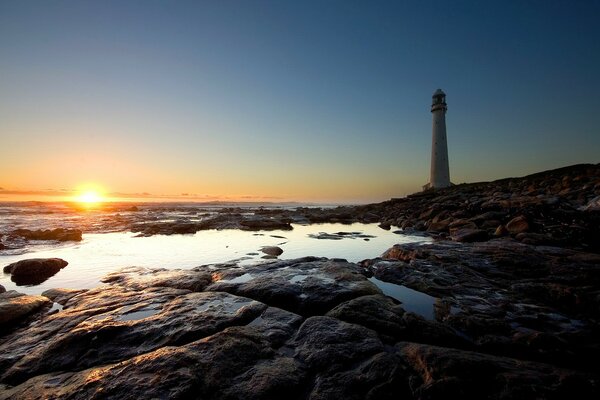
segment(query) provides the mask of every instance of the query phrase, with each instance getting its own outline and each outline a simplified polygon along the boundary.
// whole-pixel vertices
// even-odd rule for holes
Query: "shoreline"
[[[107,275],[102,286],[85,291],[54,290],[44,296],[3,296],[4,302],[26,304],[30,311],[2,331],[0,346],[0,399],[45,397],[52,398],[256,398],[376,398],[445,399],[449,397],[518,399],[525,398],[596,398],[600,393],[600,379],[595,362],[600,354],[600,236],[600,164],[574,166],[518,178],[457,186],[371,205],[294,212],[310,221],[376,221],[386,230],[398,225],[406,232],[418,232],[436,238],[431,244],[396,244],[379,257],[352,264],[344,260],[313,257],[278,260],[259,265],[213,264],[187,270],[127,269]],[[434,298],[434,319],[428,319],[406,310],[398,299],[386,296],[372,279],[412,289]],[[260,215],[260,222],[291,217],[271,210]],[[61,304],[62,310],[47,314],[53,303]]]

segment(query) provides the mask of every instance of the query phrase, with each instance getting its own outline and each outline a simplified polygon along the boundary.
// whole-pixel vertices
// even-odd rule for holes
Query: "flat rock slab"
[[[70,299],[62,311],[46,317],[9,341],[0,342],[4,351],[0,356],[0,369],[5,371],[0,380],[15,384],[35,375],[55,370],[78,369],[119,361],[169,345],[181,345],[217,332],[228,326],[246,324],[257,318],[266,310],[267,306],[253,300],[224,293],[192,293],[170,288],[153,288],[146,291],[125,290],[120,286],[96,288]]]
[[[349,263],[344,260],[332,260],[321,258],[306,258],[294,260],[288,260],[252,266],[245,266],[232,269],[227,266],[223,269],[217,267],[212,274],[215,282],[207,287],[206,291],[223,291],[258,300],[268,305],[281,308],[304,316],[319,315],[323,314],[342,302],[358,297],[371,294],[381,294],[380,290],[367,279],[363,273],[363,269],[353,263]]]

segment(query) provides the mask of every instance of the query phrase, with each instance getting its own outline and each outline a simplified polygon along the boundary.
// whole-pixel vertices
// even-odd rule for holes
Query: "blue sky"
[[[0,7],[0,187],[13,191],[72,189],[92,181],[110,192],[168,194],[188,193],[207,198],[261,198],[322,201],[377,201],[417,191],[428,180],[431,139],[430,95],[439,87],[447,93],[447,122],[451,179],[457,183],[517,176],[576,163],[600,163],[600,134],[597,121],[597,99],[600,92],[600,2],[518,1],[495,2],[477,1],[381,2],[337,1],[217,1],[213,2],[119,1],[2,1]]]

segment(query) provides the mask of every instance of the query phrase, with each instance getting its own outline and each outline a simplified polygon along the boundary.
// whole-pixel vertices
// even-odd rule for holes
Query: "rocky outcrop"
[[[27,259],[12,263],[4,267],[3,272],[6,273],[11,274],[11,279],[18,285],[33,285],[42,283],[50,277],[54,275],[63,268],[68,265],[68,262],[59,258],[36,258],[34,259]]]
[[[450,397],[515,399],[564,397],[593,398],[598,395],[598,372],[586,362],[576,364],[558,352],[540,355],[533,351],[500,353],[478,329],[486,328],[489,336],[506,334],[495,322],[509,316],[509,324],[522,324],[521,334],[536,329],[527,319],[527,310],[518,315],[500,314],[497,308],[513,301],[516,308],[526,309],[526,298],[510,293],[512,278],[505,277],[494,287],[483,270],[487,264],[491,275],[520,271],[518,265],[508,266],[508,261],[530,262],[523,244],[515,243],[515,253],[503,258],[486,243],[464,244],[448,242],[433,246],[396,247],[387,253],[388,259],[365,261],[364,267],[343,261],[311,257],[246,266],[231,263],[202,266],[192,270],[158,270],[129,268],[106,277],[107,285],[78,293],[60,289],[46,294],[63,303],[64,309],[0,337],[0,399],[26,398],[119,399],[158,398],[265,399],[279,398],[310,399],[446,399]],[[372,273],[385,280],[399,282],[437,295],[436,318],[432,321],[405,310],[402,303],[385,295],[367,278]],[[581,328],[583,333],[572,338],[560,337],[560,343],[577,358],[584,351],[593,351],[593,343],[585,342],[588,327]],[[597,262],[593,255],[571,251],[555,252],[533,268],[538,271],[553,258],[586,264]],[[536,323],[545,323],[552,312],[561,314],[562,332],[568,331],[570,313],[538,303],[537,314],[547,316]],[[548,349],[552,339],[538,339],[538,345],[531,336],[526,347]],[[479,265],[473,260],[479,253],[486,261]],[[590,324],[581,310],[579,324]],[[506,296],[509,301],[501,302],[493,296]],[[465,260],[460,266],[448,267],[458,261]],[[592,352],[587,359],[598,357]]]
[[[43,307],[52,303],[49,299],[43,296],[34,296],[26,295],[12,290],[0,293],[0,334],[16,322],[21,320]]]
[[[171,222],[146,222],[134,223],[130,228],[132,232],[139,232],[139,236],[151,236],[157,234],[169,235],[174,234],[192,234],[201,230],[218,229],[236,229],[248,231],[273,230],[292,230],[291,219],[284,215],[263,215],[259,214],[249,215],[234,212],[230,213],[222,212],[216,215],[211,215],[206,217],[199,221],[192,221],[186,218],[181,218],[177,221]]]
[[[365,261],[364,265],[379,279],[409,287],[436,297],[435,312],[438,321],[471,339],[473,348],[481,352],[527,358],[574,368],[592,368],[600,352],[596,337],[600,305],[600,256],[561,248],[526,245],[510,239],[495,239],[485,243],[463,244],[444,242],[421,245],[407,244],[394,246],[383,255],[384,259]]]
[[[30,240],[45,240],[68,241],[82,241],[82,231],[77,229],[71,229],[57,228],[55,229],[34,230],[26,229],[18,229],[13,231],[12,234]]]
[[[347,208],[348,212],[352,212],[357,221],[370,222],[373,216],[384,225],[399,226],[404,232],[425,231],[432,236],[444,238],[449,236],[458,241],[481,241],[500,236],[510,236],[524,243],[536,245],[554,245],[598,253],[600,246],[600,232],[597,228],[600,224],[600,211],[597,205],[600,194],[600,164],[581,164],[517,178],[504,179],[490,182],[463,184],[440,190],[422,192],[377,204]],[[332,211],[332,216],[340,211]]]

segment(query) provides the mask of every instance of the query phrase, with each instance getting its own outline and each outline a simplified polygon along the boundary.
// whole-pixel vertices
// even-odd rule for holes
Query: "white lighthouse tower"
[[[441,89],[437,89],[432,97],[432,102],[431,111],[433,115],[432,136],[432,144],[431,163],[430,180],[429,184],[425,185],[423,189],[437,189],[451,186],[449,174],[449,168],[446,131],[445,116],[447,108],[445,98],[445,94]]]

